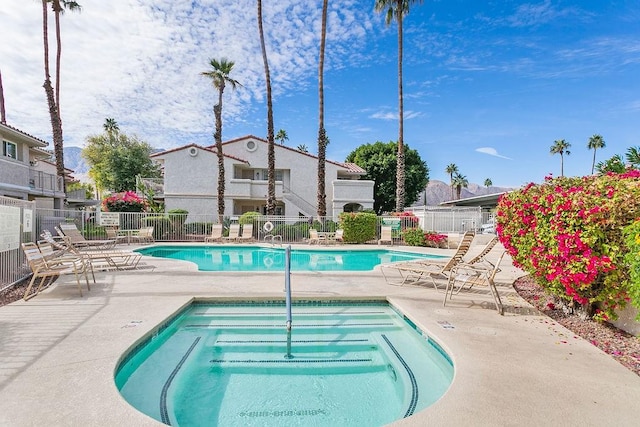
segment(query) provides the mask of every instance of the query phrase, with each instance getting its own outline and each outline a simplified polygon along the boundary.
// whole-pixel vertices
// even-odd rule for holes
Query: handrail
[[[291,301],[290,272],[291,245],[287,245],[285,249],[285,291],[286,313],[287,321],[286,319],[287,339],[287,353],[284,358],[290,359],[294,356],[291,355],[291,334],[292,324]]]

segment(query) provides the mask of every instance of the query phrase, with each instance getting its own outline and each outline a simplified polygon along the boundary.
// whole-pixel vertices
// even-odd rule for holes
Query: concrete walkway
[[[393,425],[399,426],[450,425],[499,426],[584,425],[637,426],[640,415],[640,378],[606,354],[545,316],[540,315],[514,292],[511,284],[521,273],[506,260],[497,278],[506,313],[499,317],[487,289],[458,295],[443,308],[442,295],[429,286],[389,286],[378,271],[362,273],[292,273],[292,287],[295,298],[386,297],[442,345],[455,362],[455,378],[448,392],[431,407]],[[121,356],[155,326],[185,305],[194,297],[246,298],[257,297],[283,298],[283,278],[281,273],[199,273],[191,263],[145,257],[146,268],[137,271],[101,272],[91,290],[81,297],[70,277],[63,277],[51,288],[28,302],[22,301],[0,308],[0,426],[116,426],[154,426],[162,424],[136,411],[121,398],[114,384],[114,371]]]

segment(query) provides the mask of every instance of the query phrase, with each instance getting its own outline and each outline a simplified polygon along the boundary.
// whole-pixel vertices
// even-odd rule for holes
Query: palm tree
[[[273,111],[271,85],[268,61],[265,44],[263,28],[262,9],[262,1],[258,0],[257,5],[258,23],[262,55],[264,64],[267,96],[267,129],[268,151],[268,184],[267,207],[267,215],[274,215],[276,202],[275,191],[275,159],[274,136]]]
[[[416,3],[422,3],[422,0],[375,0],[374,9],[378,12],[386,12],[385,21],[388,26],[394,19],[398,25],[398,115],[399,125],[398,136],[396,190],[396,211],[400,212],[404,210],[405,188],[405,162],[403,132],[403,75],[402,71],[403,47],[403,22],[404,18],[409,12],[410,5]]]
[[[110,134],[118,133],[119,131],[119,126],[114,118],[106,118],[103,127],[105,131],[106,132]]]
[[[285,141],[288,141],[289,139],[287,133],[284,129],[279,129],[279,130],[275,136],[275,139],[279,141],[281,145],[284,145]]]
[[[61,41],[60,20],[60,15],[64,13],[65,10],[76,11],[81,11],[81,5],[75,1],[63,0],[47,0],[51,2],[53,12],[54,12],[56,32],[57,51],[56,56],[56,71],[55,94],[55,100],[58,107],[58,112],[60,115],[60,80],[61,58],[62,45]]]
[[[588,145],[588,149],[593,149],[593,157],[591,173],[592,175],[594,174],[596,159],[596,150],[599,149],[604,148],[606,144],[602,136],[598,134],[595,134],[589,138]]]
[[[561,176],[564,176],[563,169],[563,158],[564,154],[570,155],[569,147],[570,149],[571,144],[563,139],[559,140],[556,140],[550,149],[550,154],[560,154],[561,158]]]
[[[218,101],[213,108],[216,123],[214,137],[218,159],[218,192],[217,196],[218,206],[218,220],[222,224],[224,215],[225,205],[224,201],[225,183],[224,156],[222,146],[222,116],[223,94],[225,88],[228,83],[234,90],[237,86],[241,86],[239,82],[231,78],[230,74],[234,66],[234,62],[223,58],[219,60],[215,59],[210,59],[211,70],[199,73],[211,79],[213,85],[218,91]]]
[[[306,144],[301,144],[297,146],[297,150],[303,152],[308,153],[308,146],[307,148]]]
[[[62,126],[57,104],[55,99],[54,92],[51,82],[49,63],[48,19],[47,6],[47,0],[42,0],[43,24],[44,65],[45,79],[43,86],[45,90],[49,111],[52,128],[52,132],[54,147],[54,154],[56,161],[56,171],[57,175],[62,182],[63,189],[66,193],[65,171],[63,155],[63,139]]]
[[[456,173],[454,177],[453,178],[453,184],[456,188],[457,195],[457,199],[460,199],[461,195],[461,191],[463,187],[467,188],[469,183],[466,177],[466,176]]]
[[[326,173],[325,169],[326,161],[326,148],[329,142],[324,125],[324,88],[323,83],[324,57],[326,38],[326,28],[328,4],[328,0],[323,0],[320,47],[319,54],[318,76],[319,110],[318,138],[317,142],[318,146],[318,166],[317,171],[318,175],[317,200],[317,215],[322,218],[326,216],[326,192],[325,181]]]
[[[625,157],[628,163],[634,168],[640,168],[640,147],[630,147],[625,154]]]
[[[486,178],[488,179],[485,179],[484,183],[485,187],[489,188],[490,187],[493,185],[492,180],[490,178]]]
[[[447,166],[445,170],[447,174],[449,174],[450,178],[451,194],[451,199],[453,200],[454,195],[453,190],[454,186],[453,185],[453,178],[455,173],[456,175],[459,171],[457,165],[456,165],[452,163]]]

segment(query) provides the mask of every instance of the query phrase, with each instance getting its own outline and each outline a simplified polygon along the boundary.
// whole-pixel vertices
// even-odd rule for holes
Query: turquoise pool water
[[[144,255],[189,261],[195,263],[200,271],[284,271],[284,261],[285,249],[255,246],[154,246],[136,250]],[[370,271],[382,263],[430,258],[444,258],[439,256],[380,249],[370,250],[315,250],[291,249],[291,271]]]
[[[138,410],[166,424],[180,426],[380,426],[411,415],[431,405],[445,393],[453,379],[453,364],[444,351],[385,302],[327,302],[309,301],[293,303],[293,331],[288,335],[285,326],[285,308],[282,300],[239,304],[193,304],[126,356],[117,371],[115,382],[123,397]]]

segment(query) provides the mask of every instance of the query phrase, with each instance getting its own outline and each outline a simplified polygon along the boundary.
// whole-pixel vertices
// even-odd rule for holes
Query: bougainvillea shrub
[[[632,171],[622,174],[610,174],[603,176],[548,178],[540,185],[530,184],[519,190],[504,195],[498,205],[496,230],[502,243],[516,265],[535,277],[540,284],[553,294],[571,303],[583,306],[589,314],[595,313],[599,319],[615,318],[614,310],[629,301],[629,271],[625,264],[624,257],[627,250],[622,232],[623,227],[632,223],[640,212],[640,171]],[[640,306],[637,300],[634,305]]]
[[[144,212],[146,207],[146,201],[131,190],[126,192],[113,194],[103,200],[102,205],[103,210],[110,212]]]

